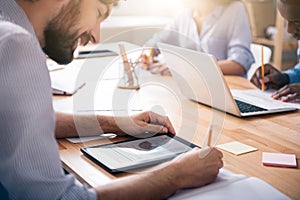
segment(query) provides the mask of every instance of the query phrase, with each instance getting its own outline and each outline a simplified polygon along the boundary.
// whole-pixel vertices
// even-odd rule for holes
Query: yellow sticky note
[[[227,151],[236,155],[239,155],[251,152],[258,150],[258,149],[242,143],[238,142],[234,141],[236,142],[231,142],[215,146],[218,148],[226,151]]]

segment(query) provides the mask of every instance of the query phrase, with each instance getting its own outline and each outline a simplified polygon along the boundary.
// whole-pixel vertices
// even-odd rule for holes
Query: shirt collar
[[[225,8],[224,6],[217,6],[212,13],[207,16],[206,20],[210,20],[209,21],[213,20],[217,20],[222,15]]]
[[[21,7],[17,4],[15,0],[1,0],[0,3],[0,15],[1,15],[6,19],[22,27],[27,30],[27,31],[33,35],[35,35],[35,32],[32,25],[29,20],[27,16]]]

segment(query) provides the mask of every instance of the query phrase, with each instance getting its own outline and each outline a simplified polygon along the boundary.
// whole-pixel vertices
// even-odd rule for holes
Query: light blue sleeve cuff
[[[289,83],[291,84],[296,83],[300,83],[300,63],[298,63],[295,67],[284,72],[285,73],[289,76],[289,81],[290,81]]]
[[[240,64],[244,67],[246,72],[250,69],[251,66],[254,62],[255,61],[253,56],[250,50],[242,48],[234,48],[234,49],[229,51],[228,57],[227,60],[231,60],[236,62]]]
[[[298,45],[297,54],[300,59],[300,40],[298,40]]]

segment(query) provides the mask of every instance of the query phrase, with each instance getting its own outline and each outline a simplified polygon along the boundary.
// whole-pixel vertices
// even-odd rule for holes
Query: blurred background
[[[101,42],[114,42],[122,40],[139,45],[143,45],[147,40],[151,38],[153,34],[166,26],[183,8],[181,0],[127,0],[125,1],[121,0],[113,9],[110,17],[101,24]],[[246,8],[248,14],[252,35],[253,43],[262,44],[271,48],[272,52],[272,56],[271,60],[277,68],[284,70],[294,66],[298,59],[296,52],[298,45],[296,40],[291,37],[286,31],[286,23],[276,11],[276,0],[242,0]]]

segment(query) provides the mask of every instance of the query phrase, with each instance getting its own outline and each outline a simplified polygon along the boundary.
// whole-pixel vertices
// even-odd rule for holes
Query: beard
[[[73,59],[73,54],[75,50],[76,44],[78,42],[79,34],[77,30],[73,30],[80,17],[80,6],[81,0],[73,0],[63,7],[60,11],[46,26],[44,30],[44,45],[43,50],[47,56],[60,64],[66,64],[70,63]],[[82,34],[86,37],[87,33]]]

